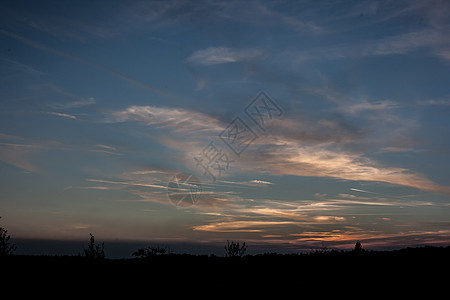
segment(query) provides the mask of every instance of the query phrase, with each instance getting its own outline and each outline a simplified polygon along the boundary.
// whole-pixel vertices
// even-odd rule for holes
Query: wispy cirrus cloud
[[[450,44],[445,37],[448,35],[449,30],[445,28],[443,29],[425,29],[383,38],[366,40],[356,44],[352,42],[338,44],[306,50],[296,51],[285,51],[284,56],[288,57],[291,62],[300,63],[311,60],[326,59],[332,60],[353,57],[378,56],[408,54],[421,49],[428,49],[430,54],[448,60],[449,57],[448,52],[450,48]]]
[[[178,26],[190,26],[194,25],[204,27],[205,22],[215,23],[232,20],[258,27],[278,26],[303,32],[319,31],[321,29],[314,20],[314,16],[310,16],[307,20],[294,14],[282,12],[277,5],[271,5],[259,1],[244,3],[237,1],[220,2],[205,0],[195,2],[173,1],[164,2],[154,1],[147,2],[133,1],[125,5],[118,3],[106,7],[98,5],[97,9],[102,9],[105,13],[100,17],[89,14],[74,14],[67,18],[59,17],[67,14],[67,10],[76,11],[78,7],[73,7],[69,4],[63,5],[57,4],[47,5],[43,4],[44,9],[38,13],[27,7],[14,8],[8,7],[2,7],[3,17],[6,21],[15,21],[34,29],[50,34],[62,40],[73,39],[86,43],[94,39],[111,39],[142,30],[153,33],[157,29]]]
[[[421,106],[444,106],[442,107],[450,106],[450,97],[446,97],[448,98],[434,99],[428,99],[417,101],[417,104]],[[449,59],[450,61],[450,58]]]
[[[140,182],[122,181],[116,181],[97,179],[87,179],[87,181],[92,182],[99,183],[103,183],[115,185],[119,185],[136,186],[146,187],[159,189],[166,190],[167,188],[167,186],[156,184],[144,183]]]
[[[235,181],[219,180],[218,183],[221,183],[233,185],[239,185],[253,187],[264,187],[269,185],[273,185],[273,183],[272,182],[261,180],[256,179],[248,181],[244,181],[238,182],[240,181]]]
[[[272,174],[340,178],[350,180],[379,181],[426,190],[445,193],[450,192],[449,188],[435,183],[422,174],[400,167],[382,165],[376,161],[365,156],[364,152],[345,149],[339,146],[359,139],[362,134],[359,129],[341,125],[332,121],[311,123],[289,118],[272,124],[274,133],[256,141],[248,150],[246,161],[240,161],[238,169],[244,172],[253,173],[263,170]],[[220,132],[224,129],[218,119],[206,114],[183,109],[175,108],[144,106],[132,106],[124,110],[111,113],[115,121],[137,121],[152,125],[168,128],[177,132]],[[167,146],[178,149],[183,147],[188,167],[193,165],[192,155],[199,154],[205,145],[199,142],[186,142],[183,138],[179,140],[161,141]],[[350,113],[354,113],[362,111],[385,111],[396,107],[395,103],[390,101],[384,101],[377,103],[362,102],[355,105]]]
[[[0,133],[0,160],[4,162],[15,166],[29,172],[42,173],[46,171],[40,166],[43,160],[38,160],[34,155],[41,153],[45,153],[49,151],[58,151],[74,152],[97,153],[118,156],[122,155],[119,149],[111,146],[100,144],[95,145],[87,144],[72,144],[63,142],[56,140],[43,140],[32,138]],[[55,113],[54,115],[58,117],[73,119],[70,115],[65,116],[65,114]]]
[[[244,61],[252,60],[263,57],[264,53],[260,50],[256,49],[243,49],[239,50],[233,49],[226,47],[211,47],[201,50],[194,52],[191,56],[186,59],[186,62],[192,65],[201,65],[206,66],[237,62]]]
[[[232,234],[240,239],[245,237],[246,241],[263,241],[277,244],[306,245],[310,247],[319,243],[325,243],[329,246],[344,247],[351,246],[357,240],[363,240],[365,245],[375,246],[386,239],[405,243],[409,237],[416,237],[416,244],[430,239],[440,245],[448,235],[448,231],[431,227],[438,227],[447,226],[446,223],[431,224],[430,228],[424,229],[422,224],[415,222],[396,227],[396,221],[390,216],[398,214],[398,209],[408,205],[411,216],[415,213],[421,214],[428,207],[435,207],[436,203],[432,203],[424,201],[412,201],[407,197],[401,198],[397,197],[389,198],[379,195],[360,196],[351,194],[324,196],[320,199],[283,201],[272,199],[257,199],[249,206],[245,201],[237,202],[235,206],[230,207],[218,213],[207,213],[212,217],[192,226],[192,230],[202,232],[206,234]],[[386,232],[385,228],[386,224],[390,224],[392,230]],[[353,189],[349,192],[358,192],[360,189]]]
[[[112,121],[118,122],[133,121],[137,121],[142,122],[148,125],[153,125],[170,128],[176,131],[184,132],[189,131],[218,131],[223,130],[221,123],[218,119],[207,114],[190,110],[179,108],[160,107],[150,106],[131,106],[121,111],[116,111],[111,113]]]
[[[82,189],[113,190],[118,190],[125,191],[134,197],[119,201],[124,202],[142,202],[159,204],[166,208],[173,207],[173,203],[169,200],[168,191],[168,183],[177,172],[174,170],[139,170],[117,174],[114,179],[85,179],[93,186],[89,186],[77,187]],[[234,210],[242,205],[245,200],[235,193],[230,191],[219,191],[215,190],[215,185],[203,181],[201,190],[195,193],[200,198],[193,207],[188,207],[195,212],[201,214],[213,212],[219,216]],[[192,191],[182,185],[176,191],[182,194],[186,194]],[[171,191],[175,190],[172,186]]]
[[[39,145],[20,143],[0,143],[0,160],[7,163],[30,172],[41,173],[42,169],[35,163],[33,159],[33,155],[43,150],[45,148]]]
[[[64,103],[59,102],[50,104],[51,107],[55,109],[62,109],[64,110],[69,109],[80,108],[90,106],[96,104],[96,99],[93,97],[88,97],[90,98],[76,100]],[[59,90],[55,91],[59,93],[63,93],[66,95],[68,94]],[[75,96],[73,95],[68,95],[71,97],[75,98]]]
[[[193,226],[193,230],[198,231],[221,232],[263,232],[265,228],[272,228],[275,226],[292,225],[297,223],[290,221],[254,221],[250,220],[246,221],[238,221],[218,222],[210,224],[204,225],[199,225]]]
[[[438,184],[419,173],[403,168],[382,165],[373,160],[366,157],[361,153],[348,152],[339,150],[332,150],[323,145],[303,146],[299,143],[292,143],[288,141],[284,141],[284,145],[280,143],[278,146],[264,147],[257,151],[252,153],[253,160],[247,160],[244,167],[249,172],[263,168],[272,174],[340,178],[350,180],[376,181],[412,187],[420,189],[444,193],[450,193],[450,188]]]
[[[388,110],[394,109],[398,107],[398,104],[392,101],[388,100],[382,100],[384,101],[375,102],[371,102],[365,101],[357,103],[353,105],[349,105],[348,109],[347,111],[352,114],[356,114],[362,112],[372,112],[376,111],[380,112],[384,112]]]
[[[47,114],[59,117],[72,119],[76,120],[77,118],[76,116],[64,113],[54,112],[47,112]]]
[[[324,243],[324,242],[333,247],[344,249],[350,248],[356,240],[362,240],[364,245],[372,248],[395,247],[415,246],[420,245],[427,244],[446,245],[450,234],[450,230],[409,230],[397,232],[386,232],[374,230],[371,231],[363,230],[359,228],[349,228],[345,230],[325,231],[306,231],[302,233],[293,234],[292,237],[291,243],[305,244],[315,245],[314,244]],[[283,242],[283,240],[278,240],[278,242]]]

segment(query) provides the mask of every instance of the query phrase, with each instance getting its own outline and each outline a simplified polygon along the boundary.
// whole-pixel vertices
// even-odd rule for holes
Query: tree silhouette
[[[245,253],[247,249],[245,242],[241,245],[238,243],[240,242],[236,243],[233,241],[230,242],[228,239],[227,242],[227,246],[225,246],[225,257],[242,257]]]
[[[359,253],[363,252],[364,250],[360,241],[358,240],[357,239],[355,246],[353,250],[354,252]]]
[[[104,247],[104,243],[103,241],[100,247],[100,245],[95,243],[95,239],[93,235],[93,234],[90,233],[90,241],[88,244],[88,249],[86,249],[84,250],[85,254],[86,257],[90,258],[99,259],[103,259],[105,258]]]
[[[9,242],[10,238],[10,235],[6,234],[9,232],[5,229],[6,228],[0,227],[0,256],[2,256],[11,255],[16,249],[17,248],[16,245]]]

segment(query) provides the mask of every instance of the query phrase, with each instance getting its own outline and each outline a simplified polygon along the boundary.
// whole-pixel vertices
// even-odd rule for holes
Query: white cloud
[[[55,103],[50,106],[54,108],[57,109],[68,109],[79,108],[96,104],[96,99],[92,97],[88,97],[90,98],[73,101],[66,103]],[[73,95],[71,95],[54,86],[53,85],[53,90],[57,93],[66,95],[70,97],[76,97]]]
[[[107,145],[100,144],[96,144],[98,145],[94,145],[96,146],[100,148],[101,148],[111,151],[117,151],[119,150],[115,147]]]
[[[138,182],[122,181],[115,181],[96,179],[86,179],[87,181],[92,182],[99,183],[103,183],[115,185],[121,185],[134,186],[138,186],[152,188],[160,189],[165,190],[167,189],[167,186],[158,184],[154,184]]]
[[[267,181],[259,180],[252,180],[248,183],[250,184],[259,185],[270,185],[274,183],[272,183]]]
[[[113,112],[112,114],[116,121],[124,122],[125,121],[139,121],[151,125],[158,125],[162,127],[169,127],[181,132],[192,131],[219,131],[223,129],[218,119],[202,113],[178,108],[159,107],[149,106],[132,106],[124,110]]]
[[[259,186],[259,187],[263,186],[272,185],[273,183],[268,181],[258,180],[254,179],[256,180],[244,181],[232,181],[220,180],[217,182],[221,183],[237,185],[252,186]]]
[[[53,112],[47,112],[47,114],[48,114],[59,117],[74,119],[77,119],[77,117],[73,115],[63,113]]]
[[[348,142],[355,142],[359,135],[358,130],[345,130],[335,122],[318,123],[312,126],[307,121],[301,122],[294,119],[286,119],[281,122],[273,122],[274,135],[259,139],[247,149],[244,158],[239,159],[239,163],[231,162],[231,168],[221,176],[227,176],[237,171],[255,174],[265,172],[277,175],[288,175],[339,178],[350,180],[376,181],[412,187],[425,190],[440,192],[449,192],[448,188],[435,183],[421,174],[401,167],[381,165],[377,161],[367,158],[363,152],[358,152],[336,146],[344,145]],[[175,108],[144,106],[132,106],[124,110],[112,114],[118,121],[139,121],[151,125],[169,128],[182,133],[195,131],[200,132],[220,132],[223,128],[217,119],[205,114],[188,110]],[[202,139],[188,142],[182,136],[178,139],[160,138],[160,142],[175,149],[182,149],[185,154],[184,161],[187,167],[198,170],[194,165],[193,155],[199,153],[206,144],[200,143]],[[397,107],[394,102],[386,100],[376,103],[362,102],[355,105],[346,107],[353,113],[364,111],[384,111]],[[256,179],[248,182],[240,182],[241,185],[254,186],[266,186],[271,183]],[[222,181],[222,183],[239,183]],[[295,127],[295,131],[288,130]]]
[[[412,187],[425,190],[448,193],[450,190],[448,187],[438,185],[421,174],[404,168],[389,166],[384,166],[375,161],[368,158],[362,153],[352,152],[330,148],[328,144],[306,145],[302,144],[302,142],[291,139],[283,139],[277,136],[277,143],[263,145],[249,149],[245,160],[241,160],[239,166],[242,171],[251,173],[258,172],[266,172],[271,174],[338,178],[350,180],[376,181]]]
[[[388,100],[383,100],[385,101],[375,102],[375,103],[364,101],[353,105],[349,105],[349,107],[347,107],[347,112],[354,114],[364,111],[385,111],[389,109],[393,109],[397,107],[397,104],[393,102]]]
[[[196,65],[214,65],[228,63],[232,63],[241,61],[252,60],[263,56],[263,51],[255,49],[251,49],[235,50],[230,48],[224,47],[210,47],[203,50],[199,50],[195,52],[186,60],[189,64]]]

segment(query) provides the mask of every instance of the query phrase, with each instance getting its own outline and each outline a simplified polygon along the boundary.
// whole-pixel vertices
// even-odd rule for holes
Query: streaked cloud
[[[78,224],[74,224],[68,225],[69,228],[78,230],[82,230],[91,229],[97,227],[98,227],[98,225],[90,224],[86,224],[76,223]]]
[[[332,247],[347,249],[351,248],[356,240],[361,240],[364,246],[365,247],[373,249],[387,247],[396,247],[417,246],[418,241],[426,241],[427,244],[442,245],[446,245],[447,241],[450,236],[450,230],[413,230],[387,233],[382,231],[370,231],[358,229],[345,229],[347,230],[325,231],[310,231],[292,235],[297,239],[291,241],[291,243],[297,243],[301,245],[303,243],[311,244],[318,243],[326,243]],[[277,242],[283,242],[281,239]]]
[[[0,34],[7,36],[27,45],[53,55],[63,57],[70,60],[83,64],[108,73],[113,75],[123,80],[142,87],[160,95],[171,101],[172,101],[178,104],[183,104],[183,102],[169,94],[157,88],[150,85],[137,80],[117,71],[99,64],[74,55],[48,46],[44,44],[35,41],[16,34],[11,32],[0,29]],[[184,105],[188,105],[185,102]]]
[[[420,230],[420,224],[415,225],[401,226],[401,222],[397,224],[397,218],[390,217],[396,214],[397,209],[409,205],[411,209],[421,211],[424,204],[417,201],[383,198],[379,196],[360,197],[349,194],[336,197],[331,196],[320,200],[309,200],[283,201],[267,199],[260,199],[249,207],[243,202],[220,213],[210,212],[211,220],[192,226],[193,230],[211,234],[224,233],[231,233],[236,237],[245,237],[248,242],[261,242],[261,237],[266,242],[282,245],[286,243],[298,247],[306,246],[312,248],[319,243],[324,243],[330,247],[353,247],[355,240],[361,240],[365,246],[374,247],[382,247],[391,243],[403,245],[410,245],[408,239],[415,236],[418,240],[431,239],[437,244],[445,243],[445,238],[449,236],[448,230]],[[390,223],[392,230],[387,231],[379,224],[379,220]],[[373,208],[361,210],[361,205]]]
[[[365,190],[354,188],[350,188],[351,191],[361,192],[364,193],[373,193]]]
[[[35,163],[32,156],[45,148],[39,145],[28,144],[8,143],[0,143],[0,160],[7,163],[30,172],[41,173],[42,169]]]
[[[228,222],[218,222],[213,224],[203,225],[197,225],[193,227],[193,230],[198,231],[221,232],[262,232],[264,228],[268,227],[272,228],[275,226],[280,226],[296,224],[295,222],[287,221],[232,221]]]
[[[86,11],[85,4],[39,3],[40,8],[0,3],[0,35],[5,46],[0,58],[1,104],[0,160],[3,164],[2,206],[14,225],[11,231],[50,237],[77,238],[92,228],[109,239],[125,237],[143,240],[193,240],[222,243],[228,238],[259,244],[270,243],[295,251],[322,246],[349,248],[359,239],[364,246],[407,245],[414,242],[448,243],[449,188],[446,181],[449,92],[446,80],[450,60],[449,25],[450,4],[445,1],[402,1],[393,5],[389,0],[329,3],[314,1],[201,1],[133,1],[127,4],[115,3],[103,9],[101,18],[95,12],[99,2]],[[267,123],[266,132],[254,128],[258,137],[239,157],[233,154],[218,136],[236,115],[253,125],[242,110],[260,88],[273,95],[284,111],[283,117]],[[170,202],[167,185],[180,171],[193,173],[201,180],[202,188],[195,206],[179,209]],[[214,183],[194,159],[211,141],[232,159],[229,167]],[[191,193],[190,185],[172,188],[175,195]],[[111,45],[102,56],[97,51],[101,45]],[[64,213],[54,205],[64,205]]]
[[[223,129],[219,120],[209,115],[198,112],[180,108],[159,107],[149,106],[132,106],[120,111],[112,112],[113,121],[119,122],[132,121],[137,121],[142,122],[148,125],[156,125],[162,127],[167,127],[179,132],[194,131],[219,131]]]
[[[244,161],[240,161],[239,170],[251,173],[262,169],[276,175],[289,175],[340,178],[350,180],[381,181],[399,185],[409,186],[420,189],[447,193],[450,189],[435,183],[423,175],[401,167],[385,166],[365,156],[363,152],[340,149],[333,146],[357,140],[362,136],[359,130],[346,126],[342,126],[339,122],[324,120],[315,123],[288,118],[271,123],[273,134],[256,141],[247,151],[252,154]],[[202,138],[201,132],[219,132],[224,129],[218,119],[209,115],[189,110],[176,108],[145,106],[132,106],[124,110],[113,112],[112,115],[115,121],[138,121],[147,124],[169,129],[175,132],[195,132],[198,137]],[[186,141],[186,139],[171,139],[166,137],[159,139],[163,144],[175,149],[184,149],[188,166],[192,166],[191,155],[200,153],[204,145],[198,141]],[[396,104],[388,100],[378,103],[362,102],[353,106],[351,114],[363,111],[382,111],[395,108]],[[256,181],[245,183],[249,185],[264,184],[261,182]]]
[[[62,109],[64,110],[78,108],[89,106],[96,104],[96,99],[92,97],[88,97],[90,98],[84,99],[76,100],[63,103],[62,102],[52,103],[50,106],[56,109]],[[61,91],[58,88],[57,93],[67,95],[67,92]],[[69,95],[71,98],[76,97],[73,95]],[[56,87],[52,88],[55,89]]]
[[[30,172],[43,173],[46,171],[40,166],[42,162],[38,159],[37,154],[45,154],[51,151],[76,152],[95,153],[119,156],[124,155],[116,148],[111,146],[98,144],[97,145],[85,144],[77,144],[65,143],[55,140],[45,140],[0,133],[0,160]],[[72,118],[58,113],[54,116],[65,118],[74,119]]]
[[[47,114],[59,117],[67,118],[76,120],[77,118],[76,116],[64,113],[54,112],[47,112]]]
[[[87,181],[91,182],[100,183],[104,183],[116,185],[138,186],[153,188],[166,190],[167,188],[167,186],[162,186],[162,185],[146,183],[136,182],[115,181],[114,181],[98,179],[87,179]]]
[[[393,153],[410,152],[414,152],[419,153],[423,151],[423,150],[412,147],[397,147],[393,146],[395,147],[384,147],[380,149],[377,153]]]
[[[274,184],[272,183],[267,181],[259,180],[253,180],[249,181],[249,184],[252,185],[260,185],[264,186]]]
[[[97,153],[103,153],[111,155],[121,156],[124,155],[123,153],[119,152],[119,151],[116,147],[105,145],[99,144],[97,145],[93,145],[92,148],[85,150],[87,151]]]
[[[339,221],[345,221],[346,219],[345,217],[333,216],[315,216],[314,219],[319,222]]]
[[[282,120],[273,120],[270,125],[270,130],[274,145],[275,144],[281,145],[285,143],[291,143],[296,142],[304,144],[343,144],[358,140],[360,140],[365,134],[364,129],[355,126],[342,118],[319,118],[315,120],[311,120],[307,118],[300,119],[292,118],[285,118]],[[257,142],[262,139],[255,141]]]
[[[88,187],[77,187],[77,189],[88,190],[109,190],[112,188],[105,186],[90,186]]]
[[[207,66],[228,63],[232,63],[242,61],[252,60],[263,57],[263,51],[255,49],[251,49],[235,50],[230,48],[224,47],[211,47],[203,50],[199,50],[195,52],[188,58],[186,60],[189,64],[196,65],[203,65]]]
[[[218,183],[222,183],[234,185],[253,186],[257,186],[262,187],[270,185],[274,184],[273,183],[268,181],[254,179],[254,180],[239,182],[240,181],[235,181],[219,180]]]
[[[377,111],[382,111],[384,112],[389,109],[393,109],[398,107],[398,105],[392,101],[386,100],[376,103],[368,102],[366,101],[357,103],[349,107],[348,110],[349,113],[354,114],[366,111],[370,112]]]
[[[411,53],[423,49],[428,49],[429,55],[439,57],[448,60],[448,52],[450,48],[450,44],[445,38],[448,33],[448,29],[443,30],[427,29],[415,31],[382,38],[366,40],[356,44],[352,43],[331,45],[323,48],[316,48],[307,50],[295,51],[287,51],[283,54],[295,63],[302,63],[307,61],[323,59],[336,60],[351,57],[377,56],[396,55],[401,55]]]
[[[277,137],[277,141],[273,144],[259,147],[257,150],[248,150],[252,152],[248,159],[241,164],[242,169],[247,172],[254,172],[262,169],[272,174],[323,177],[331,177],[352,180],[376,181],[408,186],[420,189],[446,193],[450,192],[449,187],[442,186],[427,178],[423,175],[404,168],[383,166],[375,161],[364,156],[364,154],[355,152],[338,150],[332,150],[325,145],[319,145],[303,146],[301,141],[288,140]],[[249,159],[253,157],[256,159]]]
[[[442,106],[447,107],[445,106],[450,106],[450,96],[449,98],[437,99],[429,99],[417,101],[417,105],[418,104],[422,106]],[[450,56],[449,59],[450,61]]]
[[[107,145],[99,144],[95,145],[100,148],[105,149],[111,151],[117,151],[119,150],[115,147]]]
[[[375,160],[367,157],[364,152],[354,151],[350,148],[345,149],[339,146],[360,140],[363,136],[361,129],[345,125],[342,120],[321,120],[315,122],[290,118],[271,122],[272,134],[256,141],[248,150],[249,156],[237,166],[240,171],[251,173],[257,170],[264,170],[273,174],[322,177],[331,177],[352,180],[377,181],[412,187],[424,190],[447,193],[450,189],[434,182],[418,172],[395,166],[382,165]],[[196,134],[197,140],[188,140],[182,136],[178,138],[160,137],[159,141],[166,146],[175,149],[184,149],[185,157],[188,167],[192,167],[194,163],[191,156],[200,153],[205,144],[200,143],[208,136],[200,133],[217,133],[223,131],[223,126],[219,119],[210,115],[185,109],[177,108],[146,106],[132,106],[120,111],[111,112],[112,119],[117,122],[136,121],[181,133],[188,132]],[[376,103],[364,101],[355,103],[351,105],[342,103],[341,107],[347,106],[349,114],[355,115],[364,111],[370,112],[374,111],[382,113],[393,110],[398,106],[395,102],[388,100]],[[394,139],[394,134],[404,134],[404,125],[399,132],[393,130],[389,133]],[[391,122],[400,125],[404,121],[393,116]],[[264,185],[263,182],[254,181],[240,184],[255,185]],[[391,145],[391,149],[402,146]]]
[[[221,19],[232,20],[236,22],[247,24],[256,28],[265,28],[270,27],[283,28],[290,31],[311,34],[319,34],[323,32],[325,28],[319,24],[320,21],[317,15],[316,16],[312,10],[304,10],[293,12],[280,9],[276,2],[252,1],[252,2],[230,1],[224,2],[212,2],[213,5],[211,13],[217,18]]]

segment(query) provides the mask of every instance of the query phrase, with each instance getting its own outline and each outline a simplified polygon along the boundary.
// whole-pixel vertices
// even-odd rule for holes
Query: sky
[[[15,239],[88,240],[90,232],[99,240],[217,245],[229,240],[244,241],[254,249],[269,247],[284,252],[319,248],[350,249],[359,239],[366,249],[386,249],[410,246],[450,244],[450,2],[444,1],[126,1],[14,1],[0,1],[0,209],[1,223]]]

